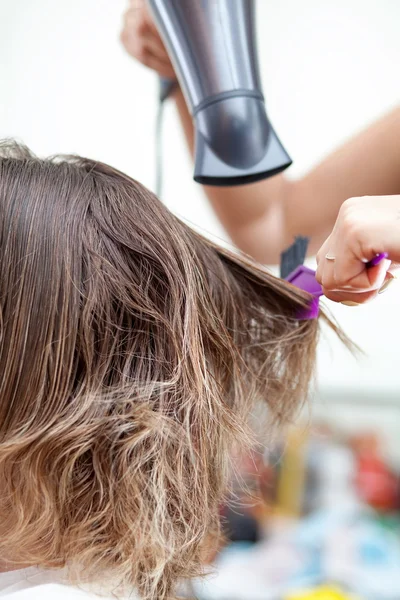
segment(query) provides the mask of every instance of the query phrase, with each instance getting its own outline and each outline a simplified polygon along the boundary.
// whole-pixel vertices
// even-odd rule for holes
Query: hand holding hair
[[[352,305],[364,303],[372,299],[385,290],[394,278],[393,272],[396,268],[396,263],[400,263],[400,194],[390,196],[377,196],[354,198],[347,200],[342,206],[332,232],[320,249],[317,256],[318,267],[316,276],[323,289],[325,296],[334,301]],[[387,258],[368,268],[366,264],[382,253],[386,253]]]

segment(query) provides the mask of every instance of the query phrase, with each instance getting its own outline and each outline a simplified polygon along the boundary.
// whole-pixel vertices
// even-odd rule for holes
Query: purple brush
[[[300,320],[308,320],[317,318],[319,313],[319,299],[323,294],[322,288],[315,278],[315,271],[301,264],[294,269],[290,274],[285,277],[286,280],[300,289],[308,293],[313,296],[310,306],[306,309],[301,311],[296,317]],[[388,253],[380,253],[365,265],[367,269],[378,265],[383,260],[388,258]]]
[[[318,317],[319,309],[319,298],[322,294],[322,289],[315,277],[315,271],[303,265],[307,252],[309,242],[308,238],[298,236],[290,247],[281,254],[280,273],[281,277],[300,289],[308,293],[313,297],[308,308],[303,310],[296,316],[299,320],[314,319]]]
[[[308,320],[317,318],[319,313],[319,299],[323,294],[322,288],[315,278],[315,271],[303,265],[299,265],[296,269],[285,278],[290,283],[300,289],[312,295],[313,297],[309,307],[301,311],[296,317],[300,320]]]

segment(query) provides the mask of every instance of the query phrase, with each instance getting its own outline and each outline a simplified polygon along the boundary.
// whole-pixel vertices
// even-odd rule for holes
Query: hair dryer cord
[[[163,161],[162,138],[163,121],[165,101],[169,98],[172,92],[177,84],[176,81],[163,78],[160,78],[159,83],[159,103],[157,112],[155,136],[156,164],[155,170],[156,174],[155,191],[157,196],[160,198],[162,194],[163,178]]]

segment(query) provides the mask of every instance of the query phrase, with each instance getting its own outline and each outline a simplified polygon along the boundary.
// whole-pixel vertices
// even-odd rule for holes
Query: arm
[[[340,207],[345,200],[351,197],[369,195],[388,195],[400,193],[400,106],[388,115],[354,138],[322,162],[307,175],[298,181],[290,182],[282,174],[251,185],[228,188],[205,187],[205,191],[218,217],[234,243],[241,249],[262,263],[278,263],[281,250],[290,245],[294,236],[301,234],[311,237],[310,252],[315,253],[333,227]],[[143,0],[130,0],[121,37],[126,50],[141,62],[165,77],[174,77],[173,69],[168,56]],[[194,147],[192,120],[187,110],[182,93],[177,91],[175,98],[190,150]]]
[[[236,246],[260,262],[265,263],[279,262],[279,251],[285,247],[284,224],[282,205],[287,195],[291,193],[292,185],[282,174],[269,179],[246,186],[224,187],[217,187],[203,186],[206,194],[219,220]],[[194,148],[194,131],[191,117],[188,111],[182,92],[178,89],[175,95],[176,104],[191,154]]]
[[[310,252],[315,253],[330,232],[343,202],[350,197],[372,195],[387,195],[400,193],[400,106],[351,140],[323,161],[307,175],[298,181],[290,182],[282,174],[250,185],[229,188],[205,187],[205,191],[218,217],[235,244],[262,263],[278,263],[281,250],[290,245],[294,236],[299,234],[311,237]],[[182,94],[179,90],[176,94],[176,102],[189,147],[192,152],[194,144],[192,122]]]

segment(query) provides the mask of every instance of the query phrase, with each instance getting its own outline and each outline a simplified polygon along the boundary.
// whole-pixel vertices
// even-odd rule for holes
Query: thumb
[[[355,292],[365,292],[378,289],[382,286],[385,280],[387,272],[391,265],[391,260],[383,260],[378,265],[368,268],[364,260],[372,260],[374,255],[367,257],[363,260],[356,256],[350,252],[344,252],[342,251],[337,254],[334,266],[334,276],[336,289],[351,289]]]

